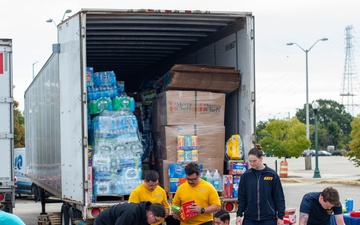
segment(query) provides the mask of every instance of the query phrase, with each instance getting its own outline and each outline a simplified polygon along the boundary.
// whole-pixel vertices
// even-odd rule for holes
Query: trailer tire
[[[77,219],[82,217],[82,213],[78,210],[77,209],[70,206],[69,208],[68,215],[69,219],[68,220],[68,225],[73,225],[76,218]]]
[[[68,225],[73,225],[74,221],[74,219],[73,208],[71,207],[69,208],[68,217]]]
[[[61,209],[61,225],[69,225],[69,208],[67,204],[65,203],[63,203]]]
[[[40,201],[40,189],[36,184],[32,184],[31,191],[31,192],[34,196],[34,199],[35,203],[39,201]]]

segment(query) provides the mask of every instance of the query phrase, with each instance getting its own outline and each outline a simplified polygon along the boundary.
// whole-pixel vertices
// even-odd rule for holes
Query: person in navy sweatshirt
[[[241,175],[238,193],[238,208],[236,221],[236,225],[283,225],[283,217],[285,214],[285,198],[280,178],[276,172],[265,164],[263,164],[263,160],[264,154],[259,145],[256,145],[256,147],[251,149],[248,154],[248,160],[251,168]]]
[[[157,223],[164,218],[166,214],[164,206],[158,203],[153,203],[146,201],[147,202],[133,203],[124,203],[115,205],[109,208],[102,212],[95,218],[94,225],[122,225],[126,224],[137,225],[145,225]]]

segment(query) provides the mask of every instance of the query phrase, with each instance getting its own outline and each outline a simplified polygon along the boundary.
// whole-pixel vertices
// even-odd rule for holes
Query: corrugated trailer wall
[[[58,61],[58,54],[52,54],[51,56],[35,78],[25,93],[25,112],[26,146],[26,154],[28,161],[27,175],[37,184],[48,189],[53,195],[61,196],[60,161],[60,130],[59,91]],[[37,122],[36,126],[33,125],[36,120]]]
[[[0,38],[0,156],[0,192],[3,197],[0,202],[5,205],[4,211],[11,212],[13,207],[15,207],[15,196],[14,194],[15,190],[13,164],[14,133],[13,100],[13,86],[12,43],[12,39],[4,39]]]

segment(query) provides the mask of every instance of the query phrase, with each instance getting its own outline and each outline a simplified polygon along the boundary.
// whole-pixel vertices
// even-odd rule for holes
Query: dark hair
[[[145,177],[145,181],[148,181],[146,182],[150,181],[155,182],[159,180],[159,175],[157,171],[153,170],[150,170],[146,172]]]
[[[152,212],[154,216],[159,217],[165,218],[166,214],[166,212],[164,206],[159,203],[151,203],[151,205],[149,207],[149,211],[151,211]]]
[[[334,188],[330,187],[328,187],[324,189],[321,194],[323,196],[323,200],[326,202],[328,202],[336,206],[339,206],[340,204],[340,200],[338,191]]]
[[[200,173],[200,168],[198,164],[194,162],[191,162],[185,166],[185,173],[188,175],[192,175],[190,174],[196,173],[196,175],[199,175]]]
[[[218,218],[223,222],[230,221],[230,215],[227,211],[223,210],[221,210],[217,212],[214,214],[214,217]]]
[[[248,155],[254,155],[258,158],[262,157],[263,156],[264,156],[262,149],[260,145],[256,144],[254,149],[253,147],[249,152]]]

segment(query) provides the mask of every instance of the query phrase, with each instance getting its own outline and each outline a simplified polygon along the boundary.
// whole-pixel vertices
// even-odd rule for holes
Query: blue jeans
[[[247,220],[244,218],[242,225],[277,225],[277,219],[269,220],[257,221],[251,220]]]

